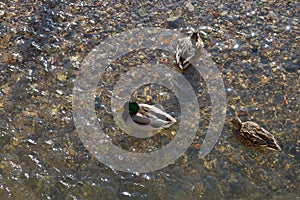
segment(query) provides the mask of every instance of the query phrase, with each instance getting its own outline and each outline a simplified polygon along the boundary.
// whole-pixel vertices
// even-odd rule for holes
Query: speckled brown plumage
[[[204,44],[200,36],[199,32],[192,28],[184,31],[182,32],[187,32],[187,36],[180,39],[178,44],[176,48],[176,52],[175,57],[177,65],[178,63],[179,68],[184,69],[191,65],[190,61],[194,58],[196,58],[200,56],[204,47]]]
[[[255,123],[250,121],[244,122],[243,122],[237,117],[236,117],[231,120],[233,126],[232,127],[232,131],[234,135],[237,139],[239,141],[243,144],[249,147],[258,148],[256,149],[263,150],[269,149],[271,150],[282,151],[282,150],[274,136],[269,132]]]

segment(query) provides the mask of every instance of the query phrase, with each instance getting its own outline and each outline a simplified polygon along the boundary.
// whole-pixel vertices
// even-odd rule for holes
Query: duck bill
[[[116,108],[116,112],[123,112],[125,110],[124,107],[121,107],[117,109]]]

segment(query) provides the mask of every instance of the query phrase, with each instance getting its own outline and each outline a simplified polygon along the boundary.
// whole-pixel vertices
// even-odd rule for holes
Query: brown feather
[[[253,147],[262,150],[268,149],[273,150],[282,151],[277,141],[273,135],[269,132],[255,123],[250,121],[244,122],[241,122],[239,118],[235,117],[232,121],[233,125],[232,131],[235,136],[239,142],[240,141],[243,144],[249,147]],[[241,126],[238,125],[242,123]]]

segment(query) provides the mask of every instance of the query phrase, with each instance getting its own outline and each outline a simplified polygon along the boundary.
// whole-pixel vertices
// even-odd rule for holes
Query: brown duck
[[[244,122],[242,122],[238,117],[234,117],[231,121],[233,125],[232,127],[232,131],[235,136],[237,139],[239,141],[246,146],[256,148],[262,151],[268,149],[278,151],[282,151],[282,150],[274,136],[269,132],[255,123],[250,121]]]
[[[204,44],[200,36],[199,32],[193,29],[194,28],[190,28],[186,30],[182,30],[182,31],[187,33],[188,35],[187,36],[180,39],[179,38],[179,43],[176,48],[176,52],[175,56],[176,62],[181,69],[184,69],[191,65],[190,61],[195,58],[196,58],[201,55],[202,51],[204,47]]]

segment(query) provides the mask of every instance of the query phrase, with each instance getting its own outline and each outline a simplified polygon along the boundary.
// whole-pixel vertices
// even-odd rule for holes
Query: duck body
[[[186,68],[190,65],[190,61],[199,54],[204,46],[202,39],[200,38],[200,34],[193,29],[187,31],[187,36],[183,37],[184,38],[179,39],[179,43],[176,48],[176,52],[175,56],[176,62],[181,69],[185,69]]]
[[[176,123],[176,119],[175,119],[170,115],[156,107],[152,105],[144,104],[138,104],[135,102],[126,102],[124,105],[124,110],[122,116],[122,117],[126,124],[127,125],[133,128],[141,130],[148,131],[159,130],[164,128],[168,128],[175,123]]]
[[[245,122],[242,122],[238,117],[234,117],[231,121],[233,125],[232,127],[232,131],[237,140],[246,146],[256,148],[263,151],[263,150],[270,149],[268,150],[282,151],[282,150],[274,136],[269,132],[263,128],[258,125],[257,123],[249,121]]]

